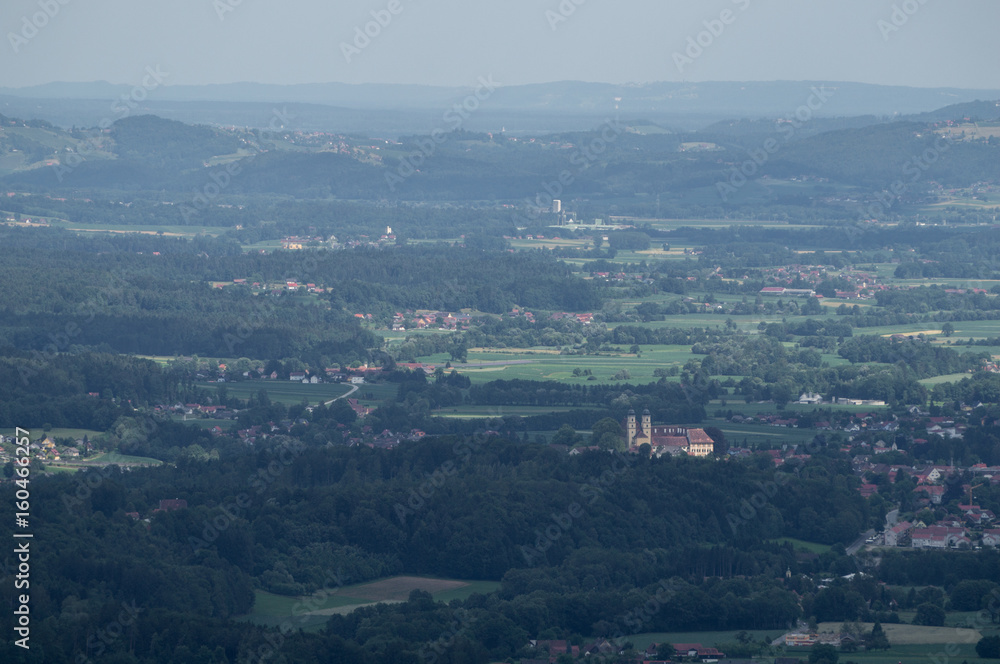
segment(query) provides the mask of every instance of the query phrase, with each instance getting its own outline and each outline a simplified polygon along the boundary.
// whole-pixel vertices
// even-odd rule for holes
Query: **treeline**
[[[845,341],[840,347],[838,354],[854,364],[866,363],[903,364],[919,378],[926,378],[941,375],[965,372],[981,368],[984,360],[989,359],[989,353],[960,353],[950,348],[932,345],[918,339],[896,339],[870,335],[854,337]]]
[[[20,354],[12,356],[0,356],[0,427],[40,428],[44,426],[87,429],[105,431],[119,418],[132,413],[134,408],[152,403],[180,400],[193,395],[194,391],[184,386],[181,378],[163,370],[153,361],[111,354],[84,353],[48,356]]]

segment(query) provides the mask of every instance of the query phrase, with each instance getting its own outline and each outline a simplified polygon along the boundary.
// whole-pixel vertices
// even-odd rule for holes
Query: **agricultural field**
[[[976,629],[949,627],[934,627],[903,624],[884,624],[883,628],[891,644],[902,646],[955,643],[960,645],[967,644],[974,645],[984,635]],[[820,633],[825,632],[835,632],[839,630],[842,623],[827,622],[818,624]],[[861,623],[863,630],[867,631],[872,628],[873,623]]]
[[[322,628],[329,616],[335,613],[348,613],[359,607],[382,602],[401,602],[407,599],[411,591],[419,589],[430,593],[435,600],[446,602],[456,599],[464,600],[474,593],[486,594],[495,591],[499,586],[498,582],[453,580],[408,576],[399,576],[372,582],[344,586],[331,591],[320,591],[311,596],[290,597],[257,590],[253,612],[243,618],[258,624],[273,626],[289,623],[307,631],[316,631]]]
[[[641,347],[640,354],[625,353],[603,353],[599,355],[563,355],[550,348],[512,349],[469,349],[467,363],[453,363],[451,367],[477,384],[500,379],[549,380],[583,384],[596,381],[611,381],[620,370],[628,371],[629,377],[621,382],[654,382],[660,379],[652,373],[658,368],[667,369],[675,366],[678,370],[688,361],[702,356],[691,354],[689,346],[658,346],[649,345]],[[418,358],[420,362],[444,365],[448,358],[442,354]],[[583,372],[590,370],[593,380]],[[580,375],[574,375],[575,369],[580,369]]]
[[[742,424],[734,424],[721,419],[713,419],[709,418],[699,426],[716,426],[724,433],[731,446],[739,446],[773,448],[788,444],[790,445],[809,442],[814,438],[817,432],[813,429],[806,429],[775,427],[764,425]]]
[[[150,225],[120,225],[70,222],[63,220],[54,220],[51,225],[55,227],[62,227],[69,231],[81,233],[137,234],[190,238],[201,236],[217,237],[233,229],[225,227]]]
[[[82,466],[102,466],[115,464],[122,466],[158,466],[164,463],[159,460],[151,458],[125,455],[115,452],[109,452],[87,460]]]
[[[828,545],[805,541],[787,537],[775,539],[775,543],[781,544],[788,543],[792,544],[796,551],[803,550],[813,553],[821,554],[825,553],[832,548]]]
[[[64,428],[53,428],[46,430],[39,428],[33,428],[29,430],[29,437],[32,441],[41,440],[48,436],[54,439],[59,438],[72,438],[77,439],[87,435],[90,438],[101,435],[105,432],[86,429]],[[0,429],[0,435],[7,437],[13,437],[15,434],[15,429]]]
[[[536,415],[542,415],[555,412],[567,412],[575,409],[571,407],[545,406],[468,406],[447,407],[432,412],[432,416],[450,419],[488,419],[512,416],[519,416],[526,417]]]
[[[642,633],[633,635],[628,637],[628,642],[632,643],[637,649],[643,650],[653,643],[660,643],[667,642],[672,644],[681,643],[700,643],[707,647],[714,647],[720,644],[737,642],[737,634],[745,631],[757,641],[764,639],[769,642],[782,636],[782,630],[734,630],[728,631],[674,632]]]
[[[272,402],[279,402],[288,405],[299,404],[305,401],[313,405],[339,398],[350,392],[353,386],[340,383],[305,384],[300,382],[284,381],[250,381],[218,384],[212,384],[217,390],[223,388],[230,397],[245,399],[261,391],[265,391]]]

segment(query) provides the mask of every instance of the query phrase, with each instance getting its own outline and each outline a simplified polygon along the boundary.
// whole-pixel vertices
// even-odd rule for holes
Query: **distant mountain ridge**
[[[809,101],[813,88],[830,91],[815,113],[824,116],[847,116],[868,115],[889,116],[922,114],[951,105],[1000,98],[1000,90],[944,88],[919,88],[827,81],[721,82],[686,83],[664,82],[629,85],[567,81],[538,84],[505,86],[498,80],[499,89],[481,104],[484,110],[499,111],[575,113],[587,115],[605,113],[668,115],[699,113],[723,117],[758,117],[790,114]],[[415,109],[444,110],[469,95],[479,82],[470,82],[471,87],[441,87],[417,85],[324,83],[285,85],[246,83],[195,86],[167,84],[148,93],[149,101],[166,102],[293,103],[333,106],[345,109],[388,110]],[[0,96],[44,100],[73,99],[112,100],[131,93],[132,86],[97,82],[89,83],[54,83],[22,88],[0,88]]]

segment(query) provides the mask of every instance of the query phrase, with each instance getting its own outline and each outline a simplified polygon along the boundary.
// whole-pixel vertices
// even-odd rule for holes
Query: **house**
[[[983,531],[982,542],[983,546],[1000,547],[1000,529],[989,529]]]
[[[583,647],[580,652],[585,656],[619,654],[623,651],[620,647],[614,645],[606,639],[601,639]]]
[[[704,662],[715,661],[725,657],[725,654],[714,648],[705,647],[698,643],[680,643],[674,645],[675,653],[675,657],[687,657],[697,659]]]
[[[909,544],[911,535],[913,530],[913,523],[904,521],[885,531],[885,546],[905,546]]]
[[[570,646],[566,640],[533,640],[528,642],[534,648],[539,649],[539,648],[547,650],[550,656],[554,657],[562,654],[566,654],[570,652]]]
[[[958,546],[963,539],[967,541],[967,534],[964,528],[959,528],[940,526],[932,526],[925,528],[916,528],[912,531],[911,538],[913,548],[946,548]]]
[[[159,502],[159,508],[153,511],[174,511],[179,509],[183,509],[188,507],[187,501],[183,499],[161,499]]]
[[[289,373],[289,380],[295,382],[302,382],[306,377],[306,373],[299,371]]]
[[[818,634],[812,633],[789,633],[784,636],[784,645],[791,647],[810,647],[819,642],[819,638]]]
[[[863,498],[869,498],[874,494],[878,493],[878,486],[873,484],[862,484],[858,489],[861,494]]]
[[[798,402],[799,404],[814,405],[822,403],[823,399],[821,395],[810,392],[807,392],[800,395]]]
[[[914,494],[925,494],[929,499],[932,504],[937,505],[941,504],[944,495],[946,490],[946,487],[942,485],[920,485],[914,489]]]

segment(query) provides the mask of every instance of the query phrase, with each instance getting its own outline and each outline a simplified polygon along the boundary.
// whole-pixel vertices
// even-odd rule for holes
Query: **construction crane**
[[[981,483],[974,486],[970,484],[969,489],[969,498],[968,505],[971,507],[973,504],[973,500],[972,493],[974,489],[985,485]]]

